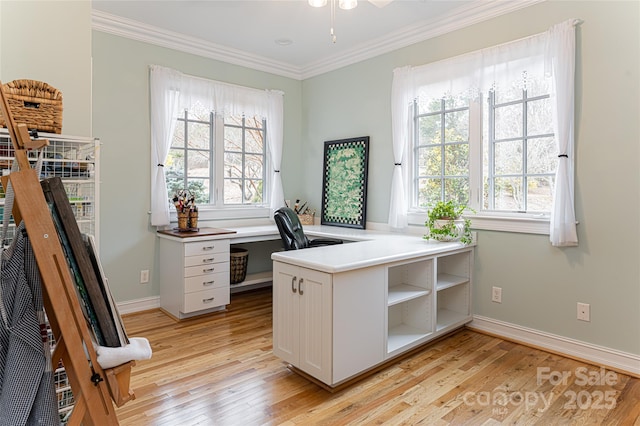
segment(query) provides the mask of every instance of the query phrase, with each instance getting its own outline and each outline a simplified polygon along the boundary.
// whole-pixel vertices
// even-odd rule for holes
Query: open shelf
[[[463,284],[469,281],[468,277],[459,276],[445,273],[439,273],[437,277],[437,283],[436,287],[437,291],[439,291],[458,285]]]
[[[392,353],[404,347],[412,344],[425,337],[429,334],[431,334],[430,331],[420,328],[405,324],[401,324],[389,329],[387,339],[387,352]]]
[[[439,331],[454,324],[465,321],[470,316],[465,314],[447,309],[438,309],[437,314],[437,318],[436,331]]]
[[[418,297],[430,295],[430,290],[424,288],[411,285],[407,284],[400,284],[389,287],[388,298],[388,306],[392,306],[396,304],[404,302]]]

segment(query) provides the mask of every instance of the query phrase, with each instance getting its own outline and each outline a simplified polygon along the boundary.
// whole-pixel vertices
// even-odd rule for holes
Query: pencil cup
[[[181,229],[188,229],[189,225],[189,213],[188,211],[182,212],[178,211],[177,213],[178,223],[178,228]]]

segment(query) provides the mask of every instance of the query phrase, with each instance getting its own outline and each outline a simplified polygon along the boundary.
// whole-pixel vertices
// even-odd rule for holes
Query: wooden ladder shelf
[[[20,170],[2,178],[2,185],[6,188],[9,181],[15,193],[13,213],[16,224],[23,220],[33,249],[42,280],[45,309],[56,344],[52,356],[54,371],[62,360],[73,394],[75,405],[68,425],[119,425],[113,403],[119,406],[136,397],[129,389],[130,370],[134,363],[130,362],[111,369],[102,369],[98,363],[90,332],[83,314],[72,277],[36,172],[30,167],[26,150],[40,148],[49,141],[32,140],[25,124],[15,124],[0,81],[0,108],[6,122]]]

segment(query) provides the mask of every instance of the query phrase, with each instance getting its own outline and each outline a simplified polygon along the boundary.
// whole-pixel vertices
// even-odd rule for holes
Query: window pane
[[[261,155],[257,155],[247,154],[245,157],[245,178],[263,178],[263,158]]]
[[[469,111],[467,110],[451,112],[445,114],[445,142],[455,142],[468,141],[469,137]]]
[[[452,109],[465,108],[469,106],[469,98],[463,95],[458,96],[447,96],[445,99],[445,109]]]
[[[524,210],[523,205],[522,178],[497,178],[494,180],[495,190],[495,194],[494,201],[496,210],[516,211],[520,211]]]
[[[418,165],[419,169],[418,174],[420,176],[432,176],[441,174],[441,146],[434,146],[436,147],[422,148],[418,149]]]
[[[184,173],[184,150],[176,149],[170,149],[165,162],[165,169],[171,169],[171,170],[175,169],[180,170],[183,175]]]
[[[242,204],[242,179],[224,179],[224,204]]]
[[[553,201],[553,194],[555,178],[553,177],[540,177],[536,178],[528,178],[527,193],[527,211],[532,212],[549,212]]]
[[[188,122],[188,144],[189,148],[204,149],[208,149],[210,145],[210,128],[209,124],[198,123],[192,122]]]
[[[517,100],[522,99],[523,95],[522,81],[516,81],[510,86],[499,87],[493,92],[495,101],[496,104],[500,104],[510,102]]]
[[[531,80],[529,77],[527,80],[527,97],[535,97],[544,95],[548,95],[551,91],[551,86],[552,78],[544,78],[541,80]]]
[[[469,169],[469,144],[463,144],[445,145],[445,175],[448,176],[454,175],[458,176],[462,175],[467,177]]]
[[[196,204],[209,204],[210,202],[209,196],[210,192],[210,179],[206,178],[195,179],[189,178],[188,181],[188,189],[195,198]]]
[[[247,129],[245,136],[245,151],[249,153],[264,153],[263,145],[264,147],[263,138],[263,132],[257,130]]]
[[[437,115],[423,116],[419,118],[419,139],[418,144],[422,145],[435,144],[441,144],[441,115]]]
[[[495,175],[518,174],[523,171],[522,162],[522,141],[514,141],[510,142],[501,142],[495,144]]]
[[[441,200],[441,179],[419,179],[418,184],[418,198],[417,202],[419,207],[429,207],[435,205],[435,203]]]
[[[551,102],[550,98],[538,99],[540,100],[531,101],[527,103],[527,135],[531,136],[547,134],[553,134],[553,128]]]
[[[229,151],[242,152],[242,130],[241,128],[225,126],[224,129],[224,150]]]
[[[259,179],[249,179],[245,181],[244,199],[245,203],[262,203],[263,197],[262,198],[263,188],[263,180]]]
[[[467,178],[450,178],[445,180],[445,200],[453,200],[461,204],[468,204],[469,200],[469,182]]]
[[[495,136],[496,140],[519,137],[522,137],[523,133],[522,122],[522,104],[517,104],[515,105],[511,105],[495,108]]]
[[[258,129],[262,130],[263,128],[263,119],[259,117],[251,117],[249,118],[245,118],[245,123],[246,127],[252,128],[254,129]]]
[[[527,141],[527,173],[532,174],[555,173],[557,166],[557,148],[553,138],[534,138]]]
[[[185,146],[184,143],[185,138],[184,134],[185,130],[185,121],[178,120],[175,128],[171,146],[175,148],[182,148]]]
[[[224,156],[225,161],[224,168],[224,178],[242,178],[242,154],[229,153],[225,153]]]
[[[188,154],[188,166],[187,168],[189,177],[210,177],[210,168],[209,151],[198,151],[190,150]]]

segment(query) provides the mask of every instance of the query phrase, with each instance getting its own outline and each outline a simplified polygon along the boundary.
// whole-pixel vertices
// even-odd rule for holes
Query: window
[[[165,163],[168,197],[170,198],[181,190],[188,190],[195,198],[196,204],[200,206],[235,207],[246,205],[263,206],[265,198],[265,167],[266,163],[265,140],[266,123],[264,119],[239,116],[218,117],[212,112],[204,110],[199,103],[184,111],[178,118],[169,154]],[[223,135],[219,134],[218,128],[223,129]]]
[[[477,213],[473,219],[474,228],[549,234],[554,246],[575,246],[577,241],[574,201],[574,121],[575,27],[582,21],[572,19],[553,26],[544,33],[417,67],[407,66],[395,69],[392,87],[393,172],[388,225],[394,228],[402,228],[410,224],[423,224],[428,207],[437,201],[451,199],[468,203]]]
[[[494,211],[528,213],[549,215],[552,207],[555,175],[557,164],[557,146],[554,138],[549,95],[547,90],[540,93],[527,89],[517,89],[505,96],[495,90],[488,93],[484,126],[483,163],[483,190],[482,211]]]
[[[415,152],[414,159],[414,174],[415,178],[413,206],[419,208],[429,208],[438,201],[452,199],[460,203],[469,204],[469,99],[456,99],[450,97],[446,99],[435,99],[423,105],[415,101],[414,112],[415,116],[414,135]]]
[[[168,68],[152,65],[150,69],[151,129],[151,172],[151,226],[165,226],[170,224],[175,209],[170,201],[176,192],[185,189],[193,195],[200,210],[200,220],[251,218],[269,218],[284,198],[280,173],[283,137],[283,92],[276,90],[262,90],[229,84],[187,75]]]
[[[536,88],[522,89],[518,87],[508,91],[493,90],[488,92],[484,102],[463,97],[455,98],[451,96],[414,103],[414,178],[412,207],[416,210],[428,209],[440,200],[452,200],[469,205],[478,212],[506,214],[516,213],[548,216],[552,208],[554,183],[557,164],[557,145],[554,139],[550,100],[547,86],[539,83]],[[477,189],[478,197],[471,199],[471,181],[482,187]],[[478,154],[474,159],[469,155],[472,151]],[[529,86],[534,87],[533,82],[528,82]]]

